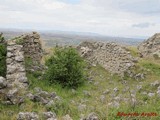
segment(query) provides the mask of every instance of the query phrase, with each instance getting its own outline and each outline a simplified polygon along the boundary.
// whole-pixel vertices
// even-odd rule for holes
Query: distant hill
[[[58,31],[52,30],[54,31],[38,31],[41,35],[41,37],[44,41],[46,44],[46,46],[51,47],[57,45],[55,44],[62,45],[77,45],[82,42],[85,41],[92,41],[109,42],[117,42],[121,44],[132,45],[137,45],[143,41],[145,39],[132,38],[118,37],[110,36],[106,36],[95,33],[81,32],[63,31]],[[11,29],[0,29],[0,32],[3,32],[6,39],[10,39],[17,36],[33,31],[34,30],[29,30]]]

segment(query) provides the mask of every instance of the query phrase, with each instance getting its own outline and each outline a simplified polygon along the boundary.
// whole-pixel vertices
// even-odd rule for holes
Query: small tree
[[[5,77],[6,75],[6,56],[7,52],[6,47],[7,47],[3,36],[2,37],[2,32],[0,35],[0,76],[1,76]]]
[[[59,48],[57,46],[54,52],[54,55],[49,58],[46,62],[47,67],[48,65],[48,70],[46,72],[46,79],[49,80],[50,83],[56,83],[60,84],[64,87],[76,88],[81,84],[84,82],[84,63],[83,59],[79,56],[78,52],[73,48],[70,47],[66,48]]]

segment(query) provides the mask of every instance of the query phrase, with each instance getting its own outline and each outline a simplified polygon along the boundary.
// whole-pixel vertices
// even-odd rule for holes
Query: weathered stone
[[[104,91],[103,94],[109,94],[110,93],[110,89],[109,91],[108,89]]]
[[[17,120],[39,120],[39,118],[37,114],[33,112],[20,112],[18,115]]]
[[[142,85],[137,85],[136,87],[138,91],[142,89]]]
[[[100,96],[100,100],[103,104],[106,100],[106,97],[103,95]]]
[[[118,96],[114,97],[114,100],[118,102],[122,101],[120,100],[122,99]]]
[[[156,94],[154,93],[148,93],[149,98],[150,97],[152,97]]]
[[[33,100],[34,100],[34,95],[32,93],[28,93],[26,96],[28,99]]]
[[[45,105],[47,107],[51,107],[56,103],[52,100],[51,100]]]
[[[7,51],[9,52],[13,52],[14,51],[14,47],[10,46],[7,46]]]
[[[33,36],[35,39],[39,39],[40,37],[40,36],[37,32],[33,32]]]
[[[28,94],[27,95],[29,99],[35,102],[40,102],[42,104],[46,105],[48,107],[52,106],[56,101],[60,101],[61,99],[57,96],[55,92],[51,92],[51,93],[44,91],[40,88],[39,87],[35,87],[37,88],[34,88],[35,94],[30,93]]]
[[[16,55],[13,54],[15,53],[8,52],[7,53],[7,57],[10,58]]]
[[[38,93],[42,91],[42,89],[38,87],[35,87],[34,90],[37,94]]]
[[[84,120],[99,120],[98,116],[96,116],[98,115],[94,113],[90,113]]]
[[[0,76],[0,89],[5,88],[7,85],[6,79]]]
[[[160,83],[157,79],[155,82],[151,83],[151,86],[154,87],[158,87],[160,84]]]
[[[160,99],[160,90],[159,91],[158,89],[157,94]]]
[[[46,120],[58,120],[56,118],[56,114],[52,112],[43,112],[43,118]]]
[[[144,78],[144,74],[143,73],[139,73],[134,76],[134,78],[138,81],[139,80],[143,80]]]
[[[119,90],[117,87],[113,89],[114,92],[118,92]]]
[[[86,109],[86,105],[85,104],[81,104],[78,106],[78,110],[81,112],[85,110]]]
[[[44,91],[41,91],[40,93],[39,91],[39,95],[42,97],[46,98],[50,96],[48,92]]]
[[[53,93],[50,93],[50,98],[53,99],[57,96],[55,92],[51,92]]]
[[[130,103],[131,101],[131,106],[133,106],[134,107],[137,103],[137,101],[135,97],[132,97]]]
[[[17,68],[16,69],[16,65],[9,65],[8,63],[7,68],[7,74],[11,74],[15,73]]]
[[[19,92],[17,88],[13,88],[15,89],[10,89],[8,93],[6,95],[6,100],[7,100],[9,104],[14,104],[12,105],[19,104],[20,104],[24,102],[24,97],[18,95],[18,91]],[[6,101],[6,103],[7,103],[7,102]]]
[[[62,116],[62,120],[74,120],[69,116],[71,115],[66,114],[68,115],[65,115],[63,118]]]
[[[16,55],[15,60],[19,62],[23,62],[24,60],[24,56],[17,56]]]
[[[38,39],[34,39],[35,44],[36,43],[40,43],[39,37]]]
[[[56,101],[61,101],[62,99],[58,96],[57,96],[53,99]]]
[[[8,95],[9,96],[14,96],[18,93],[18,89],[16,88],[9,90]]]
[[[108,106],[115,108],[119,108],[120,105],[119,102],[115,101],[108,103]]]

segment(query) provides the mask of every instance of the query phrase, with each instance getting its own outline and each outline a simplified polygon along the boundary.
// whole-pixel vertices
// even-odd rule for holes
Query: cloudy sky
[[[43,30],[56,30],[69,31],[90,32],[97,33],[105,35],[115,36],[132,37],[151,36],[153,34],[160,31],[160,0],[0,0],[0,28],[13,28]]]

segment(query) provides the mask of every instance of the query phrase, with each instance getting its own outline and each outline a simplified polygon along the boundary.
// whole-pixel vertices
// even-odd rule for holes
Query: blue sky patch
[[[71,4],[77,4],[81,1],[79,0],[57,0],[59,1]]]

